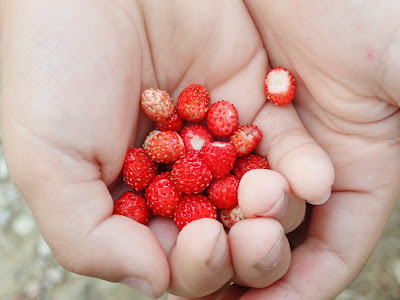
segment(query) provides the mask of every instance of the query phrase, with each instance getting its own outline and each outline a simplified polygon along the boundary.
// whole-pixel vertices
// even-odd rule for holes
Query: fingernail
[[[316,205],[320,205],[326,203],[329,199],[331,195],[331,191],[329,191],[329,193],[323,197],[322,197],[320,201],[317,201],[310,204]]]
[[[206,262],[206,265],[211,269],[216,269],[221,266],[224,262],[227,256],[228,250],[227,241],[225,232],[222,228],[222,226],[221,225],[221,229],[214,247],[213,251],[211,255]]]
[[[145,280],[146,279],[130,276],[124,278],[121,282],[123,284],[141,293],[145,296],[149,297],[149,299],[157,299],[154,294],[152,287],[149,281]]]
[[[279,201],[267,212],[262,214],[258,214],[257,216],[264,217],[272,217],[278,219],[283,216],[286,212],[288,207],[288,199],[285,192],[284,192],[281,197]]]
[[[283,240],[283,232],[282,232],[279,239],[268,255],[263,259],[260,263],[256,264],[256,267],[262,270],[267,270],[272,268],[276,266],[281,258],[283,245],[284,245]]]

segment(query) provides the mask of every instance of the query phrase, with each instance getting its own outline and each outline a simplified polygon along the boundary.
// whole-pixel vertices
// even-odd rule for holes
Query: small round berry
[[[210,103],[210,96],[208,90],[203,86],[199,84],[192,84],[184,89],[180,94],[177,101],[177,110],[180,116],[185,120],[193,122],[198,122],[202,120],[206,116],[209,109]]]
[[[237,110],[235,106],[227,101],[221,100],[211,106],[207,116],[207,125],[209,129],[215,136],[222,137],[226,137],[230,135],[234,132],[237,127],[239,122],[239,118]]]
[[[147,225],[150,219],[150,211],[146,201],[145,200],[142,195],[130,191],[124,193],[114,204],[113,214],[123,215],[132,219],[142,224]]]

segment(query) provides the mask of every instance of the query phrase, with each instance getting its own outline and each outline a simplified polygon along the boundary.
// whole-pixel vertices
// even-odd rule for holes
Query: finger
[[[276,106],[268,102],[262,108],[253,123],[258,126],[263,133],[263,137],[257,150],[260,155],[266,156],[272,169],[282,174],[288,181],[291,191],[299,198],[304,199],[313,204],[321,204],[328,200],[331,193],[331,186],[334,180],[334,169],[329,157],[325,152],[308,133],[305,128],[293,106],[290,104],[284,107]]]
[[[299,227],[304,221],[306,213],[306,202],[303,200],[296,197],[292,194],[288,194],[288,209],[286,213],[278,220],[280,222],[284,229],[285,234],[290,233]]]
[[[166,257],[170,255],[172,249],[176,243],[178,237],[179,231],[175,224],[173,223],[172,219],[163,217],[155,216],[149,222],[148,226],[152,231],[157,238],[163,250]]]
[[[334,299],[359,273],[374,249],[381,235],[397,197],[393,198],[393,194],[384,196],[385,198],[380,199],[369,194],[349,192],[335,192],[326,204],[313,208],[312,217],[306,241],[295,249],[292,253],[292,260],[290,269],[284,277],[268,288],[250,291],[243,296],[241,300],[270,299]],[[390,199],[388,203],[382,199]]]
[[[171,273],[171,278],[169,291],[171,294],[188,297],[199,297],[213,293],[225,285],[230,280],[234,273],[230,257],[230,253],[228,239],[223,227],[218,221],[211,219],[200,219],[185,226],[179,235],[176,244],[171,251],[169,258]]]
[[[243,213],[247,218],[264,217],[274,218],[278,220],[284,229],[285,233],[292,231],[302,222],[305,212],[305,202],[295,197],[290,193],[288,183],[282,175],[272,170],[257,169],[247,172],[241,179],[238,192],[239,205]]]
[[[229,233],[233,265],[235,269],[235,276],[233,280],[236,284],[258,288],[268,286],[283,276],[289,267],[290,261],[290,248],[282,227],[276,220],[267,218],[257,218],[255,219],[246,219],[239,222],[232,227]]]

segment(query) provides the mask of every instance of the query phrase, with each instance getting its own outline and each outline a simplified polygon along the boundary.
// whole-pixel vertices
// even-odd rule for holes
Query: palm
[[[103,180],[109,185],[116,179],[118,184],[122,182],[117,176],[127,147],[140,146],[153,125],[140,111],[138,116],[138,99],[142,90],[153,87],[168,91],[175,101],[184,87],[193,83],[200,83],[205,85],[211,93],[212,103],[224,98],[235,104],[239,111],[241,123],[251,122],[265,101],[261,86],[267,63],[266,56],[261,40],[243,3],[216,6],[215,3],[205,3],[194,12],[192,3],[188,2],[164,5],[160,5],[157,1],[147,1],[136,5],[111,7],[111,10],[122,11],[124,18],[114,21],[123,24],[120,28],[122,32],[113,32],[109,41],[96,51],[99,65],[104,65],[103,60],[110,62],[101,72],[96,71],[95,77],[87,80],[93,84],[87,87],[95,92],[93,102],[79,101],[85,111],[94,105],[99,105],[99,98],[103,101],[101,115],[89,114],[90,120],[83,118],[84,122],[77,123],[78,128],[68,128],[80,133],[89,123],[96,124],[96,129],[99,133],[91,143],[99,147],[95,153],[102,153]],[[88,61],[88,71],[94,62]],[[99,34],[103,40],[105,34]],[[115,49],[121,52],[116,55]],[[143,22],[145,29],[139,24]],[[78,140],[81,135],[75,135]],[[90,71],[88,77],[93,75]]]
[[[146,21],[148,45],[150,51],[145,54],[147,59],[151,59],[150,71],[156,75],[152,84],[169,91],[175,100],[179,93],[185,86],[197,82],[204,84],[211,92],[212,101],[224,99],[234,102],[240,112],[241,122],[251,121],[263,103],[263,97],[259,90],[261,83],[257,79],[265,73],[266,55],[259,36],[244,5],[239,2],[223,4],[205,3],[195,9],[196,2],[184,2],[170,3],[164,7],[156,1],[147,1],[142,7]],[[152,86],[147,81],[145,87]],[[245,82],[241,78],[248,78]]]
[[[119,31],[98,33],[100,46],[96,48],[95,56],[98,61],[79,61],[80,68],[86,70],[87,92],[90,98],[77,100],[77,106],[82,105],[83,113],[94,107],[101,107],[99,114],[89,114],[90,120],[82,116],[83,122],[77,123],[77,127],[68,129],[79,133],[90,124],[95,124],[98,135],[94,135],[91,144],[99,147],[98,151],[105,152],[108,158],[104,160],[106,165],[116,161],[120,162],[127,145],[140,144],[151,126],[146,118],[135,118],[138,110],[137,100],[142,90],[151,86],[167,90],[175,100],[180,92],[185,86],[196,82],[204,84],[211,92],[212,102],[223,98],[236,104],[240,112],[240,121],[244,123],[252,120],[264,101],[258,78],[264,74],[266,65],[266,55],[259,37],[244,6],[240,4],[216,7],[214,3],[206,4],[197,11],[193,11],[193,3],[161,6],[158,2],[143,2],[140,8],[134,5],[127,7],[111,7],[117,18],[121,12],[123,17],[114,19]],[[86,49],[78,49],[90,53],[93,49],[93,39]],[[114,177],[121,166],[114,165]],[[143,18],[138,19],[139,9],[143,10]],[[138,128],[137,137],[132,139],[133,134]],[[99,65],[99,69],[93,70],[93,65]],[[145,23],[146,29],[137,23]],[[174,24],[173,32],[169,24]],[[216,17],[223,14],[224,18]],[[195,30],[201,26],[202,30]],[[105,131],[111,134],[104,135]]]
[[[224,98],[235,104],[239,111],[241,123],[251,122],[264,102],[264,96],[262,92],[262,81],[266,68],[266,55],[260,39],[244,5],[240,3],[226,6],[211,3],[198,7],[199,11],[193,11],[193,3],[186,2],[182,4],[161,6],[158,2],[142,2],[142,7],[129,7],[124,9],[128,22],[134,19],[139,10],[143,11],[143,19],[139,19],[147,26],[145,30],[135,22],[131,22],[132,36],[131,46],[137,48],[117,58],[122,61],[114,63],[136,66],[137,53],[141,52],[141,67],[134,70],[131,66],[122,70],[116,68],[106,69],[107,74],[96,74],[100,78],[113,78],[123,96],[124,103],[120,106],[115,105],[114,97],[108,99],[110,106],[108,110],[110,119],[119,123],[115,133],[110,136],[100,135],[101,139],[114,139],[99,142],[102,151],[106,150],[108,157],[116,159],[121,162],[127,144],[140,146],[153,124],[141,112],[139,118],[135,117],[139,92],[147,88],[160,88],[169,92],[175,101],[185,86],[194,83],[200,83],[205,85],[211,93],[212,103]],[[116,163],[112,172],[114,179],[120,167]],[[127,84],[127,79],[134,76],[138,81]],[[102,90],[98,90],[99,95],[108,94]],[[121,132],[127,133],[121,141]],[[125,31],[120,36],[130,35]],[[108,149],[104,149],[104,145],[111,145]],[[108,122],[101,123],[108,128]],[[110,43],[115,46],[115,40]],[[172,31],[170,24],[174,24]],[[223,19],[217,16],[224,15]],[[105,57],[110,54],[104,53]],[[136,133],[133,137],[132,131]]]

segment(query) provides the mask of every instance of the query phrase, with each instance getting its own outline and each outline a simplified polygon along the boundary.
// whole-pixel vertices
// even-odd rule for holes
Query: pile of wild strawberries
[[[114,213],[129,217],[143,224],[147,224],[153,215],[157,215],[173,219],[179,230],[192,221],[202,218],[218,219],[228,229],[245,217],[238,206],[238,189],[240,180],[245,173],[253,169],[268,168],[267,159],[252,152],[262,138],[262,133],[256,125],[250,124],[239,125],[238,112],[234,105],[224,100],[220,100],[211,105],[210,95],[206,87],[199,84],[192,84],[184,89],[180,94],[175,105],[168,92],[158,89],[146,89],[141,96],[141,107],[146,115],[155,122],[156,129],[149,133],[141,147],[128,150],[124,162],[122,171],[124,182],[133,190],[124,193],[114,204]],[[277,68],[270,71],[265,80],[265,92],[268,100],[277,105],[286,105],[293,99],[295,91],[294,79],[286,69]]]

